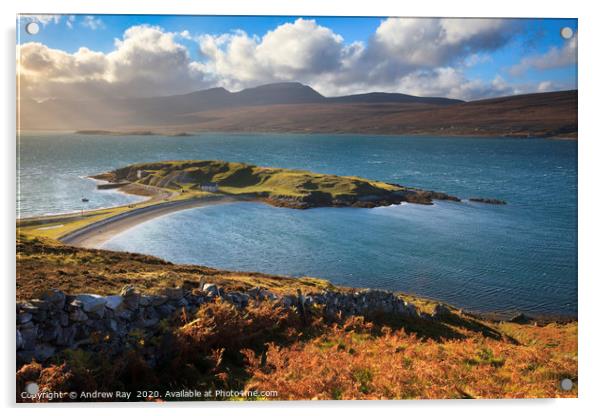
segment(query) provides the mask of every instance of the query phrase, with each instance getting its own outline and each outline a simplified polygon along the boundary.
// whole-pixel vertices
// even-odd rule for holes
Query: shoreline
[[[254,130],[202,130],[188,129],[183,132],[179,130],[175,133],[170,131],[160,131],[150,130],[146,132],[151,134],[141,134],[137,131],[108,131],[98,134],[84,133],[80,133],[76,130],[41,130],[25,129],[19,131],[19,134],[45,134],[49,135],[60,134],[78,135],[85,136],[90,135],[114,137],[124,136],[151,137],[192,137],[210,134],[238,134],[285,135],[326,135],[330,134],[338,136],[366,136],[389,137],[416,138],[447,138],[454,139],[461,138],[484,139],[514,139],[523,140],[538,139],[560,141],[578,141],[578,137],[547,135],[521,135],[487,134],[453,133],[443,134],[438,131],[419,133],[395,133],[353,132],[327,131],[310,131],[296,130],[292,131]]]
[[[245,199],[228,196],[217,196],[171,201],[143,207],[107,218],[76,230],[58,238],[61,243],[67,244],[79,247],[100,249],[102,245],[115,236],[135,226],[153,219],[179,211],[189,209],[222,204],[247,201]]]

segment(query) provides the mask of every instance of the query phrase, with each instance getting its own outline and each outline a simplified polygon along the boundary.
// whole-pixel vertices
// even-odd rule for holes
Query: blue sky
[[[561,29],[568,26],[577,34],[577,19],[518,19],[481,23],[466,18],[459,26],[474,27],[474,36],[450,35],[455,25],[436,19],[422,19],[409,25],[402,19],[390,22],[384,17],[306,17],[254,16],[64,15],[42,17],[22,16],[20,22],[39,21],[42,30],[36,35],[27,34],[24,23],[18,27],[18,44],[41,43],[45,49],[29,47],[20,67],[31,85],[49,95],[61,89],[56,84],[78,85],[84,92],[86,83],[100,85],[99,78],[105,81],[107,94],[128,89],[110,89],[109,85],[130,82],[155,88],[157,95],[190,91],[218,85],[231,89],[238,89],[274,81],[298,81],[307,83],[327,95],[383,90],[426,95],[444,95],[467,99],[485,98],[489,96],[576,88],[576,39],[566,40],[560,36]],[[124,41],[129,28],[155,28],[154,33],[138,31],[127,35],[132,56],[141,57],[135,50],[150,54],[140,62],[150,62],[162,55],[167,62],[177,56],[164,51],[159,56],[142,43],[135,43],[136,36],[149,42],[171,36],[174,50],[182,46],[187,52],[185,67],[175,69],[189,78],[189,84],[157,85],[162,74],[152,74],[145,67],[146,79],[133,80],[124,65],[106,62],[119,47],[115,40]],[[82,46],[98,54],[95,58],[103,69],[87,78],[81,75]],[[40,58],[58,75],[48,78],[49,68],[40,67]],[[270,32],[276,33],[269,42],[263,38]],[[447,39],[442,40],[441,33],[447,33]],[[36,71],[46,76],[36,77]],[[68,59],[73,67],[65,66]],[[297,55],[289,55],[293,49]]]

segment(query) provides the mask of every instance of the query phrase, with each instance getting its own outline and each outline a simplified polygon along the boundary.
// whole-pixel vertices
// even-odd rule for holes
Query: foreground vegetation
[[[520,324],[490,321],[452,309],[450,314],[437,320],[379,315],[360,317],[327,319],[318,308],[302,316],[295,308],[285,309],[269,302],[251,303],[244,310],[218,300],[204,305],[192,316],[181,313],[162,323],[160,332],[135,332],[128,335],[129,352],[115,356],[102,349],[104,338],[95,339],[100,351],[92,353],[81,349],[66,350],[47,362],[26,364],[17,370],[17,391],[22,391],[26,382],[36,381],[43,391],[152,391],[147,400],[178,400],[177,396],[166,397],[166,392],[193,389],[204,391],[272,391],[278,395],[267,397],[246,397],[251,399],[351,399],[458,398],[549,397],[576,397],[577,385],[568,393],[559,389],[559,381],[567,377],[577,383],[577,323]],[[188,285],[197,287],[200,282],[214,282],[223,287],[239,290],[259,286],[281,293],[309,292],[323,289],[350,290],[334,287],[325,280],[307,278],[297,279],[253,273],[237,273],[189,265],[176,265],[151,256],[69,247],[47,239],[19,236],[17,243],[17,298],[28,299],[45,289],[58,288],[69,293],[93,292],[103,294],[113,293],[125,284],[132,284],[144,292],[152,292],[165,285]],[[430,313],[435,303],[424,299],[416,303],[422,312]],[[160,356],[148,357],[150,345],[160,348]],[[217,397],[213,395],[204,399],[236,399],[241,397]]]

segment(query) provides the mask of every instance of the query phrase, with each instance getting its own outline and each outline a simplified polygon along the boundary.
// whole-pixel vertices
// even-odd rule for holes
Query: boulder
[[[77,322],[83,322],[88,320],[88,316],[87,315],[83,310],[78,308],[71,311],[69,315],[69,319],[72,321]]]
[[[162,290],[162,294],[168,298],[170,300],[178,301],[184,297],[184,292],[182,287],[170,288],[172,287],[167,287],[163,289]]]
[[[81,306],[83,311],[91,315],[92,317],[100,319],[104,316],[104,310],[107,299],[99,295],[88,294],[77,295],[75,300],[81,302]]]
[[[126,285],[121,289],[120,294],[120,295],[124,297],[128,297],[136,294],[137,293],[135,287],[132,285]]]
[[[20,332],[22,341],[22,349],[29,350],[33,349],[37,341],[38,335],[38,331],[37,327],[31,327],[33,328],[21,329],[20,328]]]
[[[435,319],[439,319],[451,316],[452,314],[450,309],[446,306],[440,303],[438,303],[435,307],[432,316]]]
[[[218,285],[208,283],[203,285],[203,291],[207,293],[210,297],[214,297],[219,296],[219,290],[217,286]]]
[[[57,289],[50,289],[43,292],[40,297],[43,300],[52,304],[59,309],[63,309],[65,305],[66,301],[66,297],[65,293]]]
[[[33,317],[33,315],[29,313],[25,312],[21,312],[23,313],[18,314],[17,319],[17,323],[20,324],[25,324],[31,321]]]
[[[19,350],[23,348],[24,343],[23,338],[18,328],[16,331],[16,349]]]
[[[159,306],[164,304],[168,301],[168,297],[164,295],[155,295],[150,297],[150,306]]]
[[[99,295],[91,294],[84,294],[76,296],[75,300],[81,302],[81,306],[84,312],[96,312],[104,308],[105,304],[107,303],[107,299]]]
[[[120,309],[124,307],[124,297],[120,295],[110,295],[112,296],[108,296],[104,299],[106,300],[105,306],[109,309],[115,311]]]
[[[61,346],[68,347],[73,346],[77,330],[75,326],[69,326],[71,327],[66,327],[61,330],[58,336],[56,341],[56,345]]]
[[[523,313],[519,313],[511,318],[509,322],[513,323],[524,324],[532,323],[534,319],[530,317]]]
[[[56,350],[56,348],[48,344],[40,344],[35,346],[34,352],[34,356],[37,361],[42,362],[46,361],[48,359],[53,356]]]

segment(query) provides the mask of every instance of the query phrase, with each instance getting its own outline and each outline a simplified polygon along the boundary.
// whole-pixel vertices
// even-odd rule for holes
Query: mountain
[[[440,97],[420,97],[396,93],[375,92],[335,97],[325,97],[310,87],[296,82],[287,82],[263,85],[234,92],[219,87],[180,95],[145,98],[84,100],[50,100],[40,103],[24,99],[20,104],[20,130],[152,130],[157,132],[208,131],[286,132],[463,135],[550,136],[577,137],[577,91],[531,94],[468,102]]]
[[[438,97],[420,97],[397,93],[371,92],[373,93],[369,93],[327,98],[327,102],[338,103],[416,103],[440,105],[450,105],[465,102],[461,100]]]

